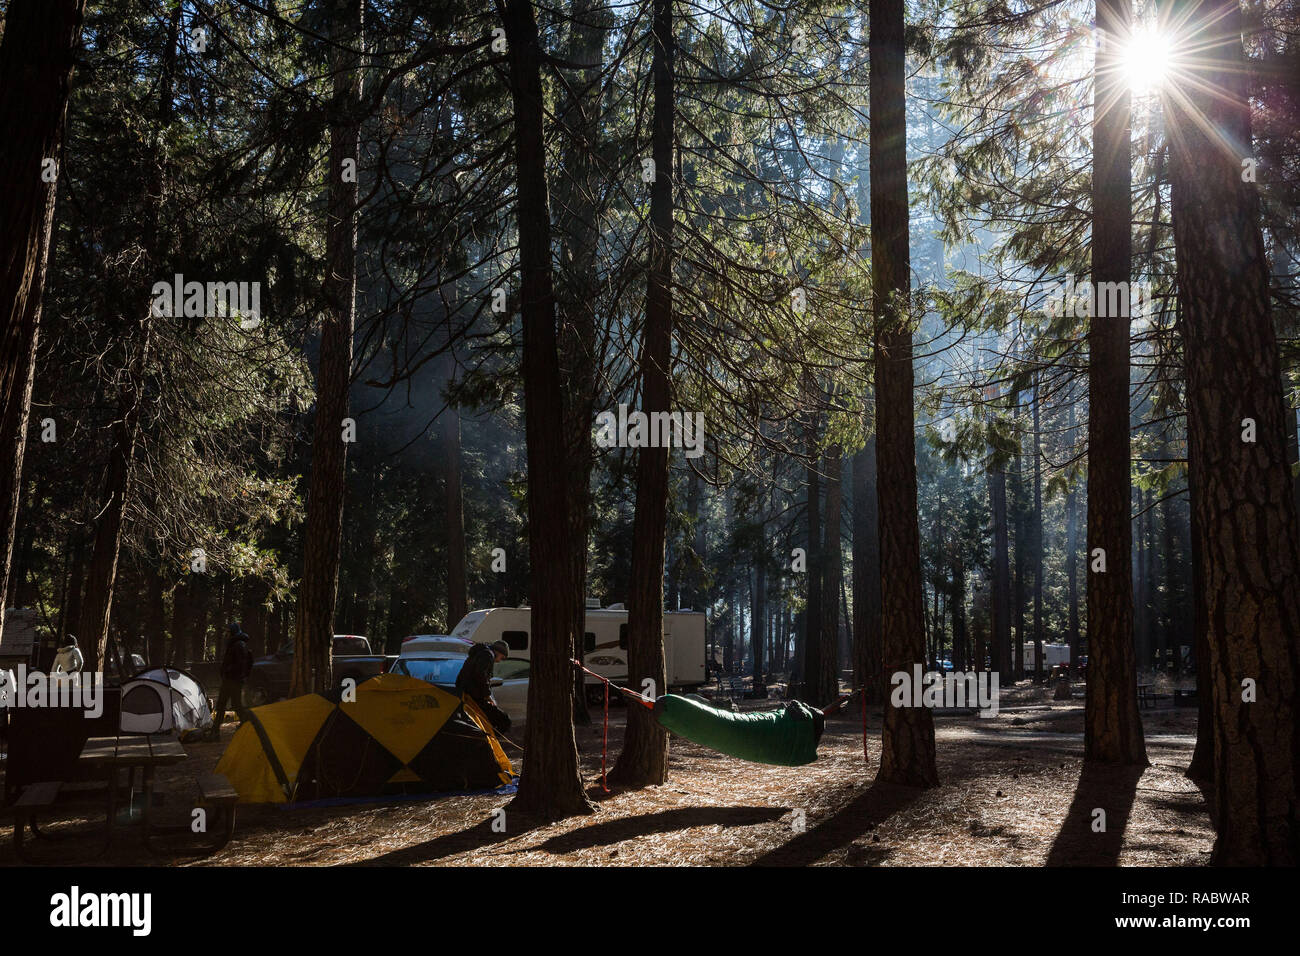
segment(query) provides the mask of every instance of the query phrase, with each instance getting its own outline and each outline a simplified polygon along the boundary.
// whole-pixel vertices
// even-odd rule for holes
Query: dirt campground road
[[[1214,837],[1203,793],[1183,775],[1194,745],[1195,711],[1165,709],[1144,712],[1150,766],[1142,770],[1082,769],[1082,702],[1027,701],[987,720],[968,714],[935,716],[941,786],[927,791],[872,785],[879,758],[879,716],[869,719],[865,762],[861,716],[849,715],[829,721],[816,763],[795,769],[742,763],[679,739],[672,742],[670,781],[661,787],[604,795],[600,785],[601,731],[599,712],[594,726],[578,729],[582,763],[597,813],[543,826],[507,809],[511,797],[491,795],[312,808],[240,807],[235,839],[222,853],[204,860],[159,858],[145,852],[136,832],[121,832],[108,854],[93,862],[77,858],[75,841],[68,841],[66,861],[119,865],[706,865],[1113,865],[1180,866],[1207,864]],[[234,729],[227,723],[223,743],[188,744],[190,760],[161,772],[158,820],[180,822],[188,811],[196,777],[211,770]],[[0,863],[16,866],[10,816],[0,832]],[[620,748],[625,712],[616,708],[610,718],[610,762]],[[1098,809],[1105,812],[1105,832],[1095,829]],[[507,807],[503,826],[494,811]]]

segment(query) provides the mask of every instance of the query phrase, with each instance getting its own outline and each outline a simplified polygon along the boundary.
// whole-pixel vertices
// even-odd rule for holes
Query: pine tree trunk
[[[1087,531],[1089,558],[1087,583],[1089,660],[1085,714],[1085,760],[1146,766],[1147,761],[1136,694],[1131,563],[1129,379],[1129,316],[1102,315],[1107,300],[1095,295],[1088,336],[1090,360]],[[1094,95],[1092,283],[1129,283],[1131,251],[1130,93],[1120,62],[1120,38],[1128,33],[1130,0],[1097,0],[1099,44]],[[1105,571],[1093,570],[1097,548],[1104,552]]]
[[[173,588],[171,622],[169,630],[171,640],[168,658],[168,663],[177,666],[183,666],[189,647],[190,634],[194,624],[194,613],[193,596],[195,589],[194,575],[190,573],[182,577]]]
[[[1173,674],[1178,674],[1180,667],[1180,634],[1176,627],[1176,616],[1183,592],[1183,564],[1177,546],[1176,526],[1178,519],[1175,508],[1176,498],[1167,495],[1161,506],[1162,537],[1161,576],[1164,586],[1160,639],[1162,668]],[[1166,442],[1165,446],[1167,457],[1171,450]]]
[[[809,674],[810,690],[806,699],[817,707],[825,707],[839,696],[839,591],[843,575],[841,537],[842,499],[842,453],[838,445],[829,449],[823,460],[826,488],[826,507],[821,566],[821,619],[818,660],[819,671]]]
[[[765,681],[764,626],[765,616],[766,566],[765,555],[761,553],[755,556],[755,579],[751,615],[752,679],[752,687],[755,697],[766,697]]]
[[[228,577],[222,582],[218,610],[218,619],[215,623],[213,646],[215,656],[219,659],[223,652],[228,635],[228,625],[233,622],[234,592],[235,588],[233,580]],[[205,636],[205,653],[206,651],[206,634]]]
[[[816,452],[817,438],[817,417],[811,412],[805,431],[805,454],[810,455],[806,471],[806,518],[807,532],[805,590],[806,598],[802,624],[802,653],[800,657],[800,696],[807,700],[821,671],[821,643],[819,639],[822,617],[822,596],[821,460]],[[806,393],[815,402],[816,389],[808,378]]]
[[[0,439],[0,597],[7,593],[18,509],[44,283],[51,254],[51,239],[58,175],[46,182],[46,160],[58,160],[73,69],[74,51],[79,43],[84,0],[12,0],[6,11],[0,55],[0,128],[5,131],[5,147],[0,153],[0,216],[0,335]],[[0,624],[3,628],[4,608],[0,605]]]
[[[989,471],[987,476],[991,503],[991,512],[994,535],[994,559],[991,608],[992,618],[992,652],[990,656],[993,670],[1001,675],[1011,674],[1011,641],[1009,543],[1005,471],[998,468]]]
[[[145,630],[146,638],[145,647],[141,649],[146,655],[146,660],[150,667],[166,666],[166,637],[164,591],[164,583],[161,575],[155,567],[149,567],[144,572],[146,583],[146,621]]]
[[[1034,681],[1039,684],[1044,680],[1043,663],[1043,522],[1041,468],[1041,414],[1038,382],[1036,377],[1033,394],[1033,556],[1034,578],[1033,613],[1033,637],[1035,652]]]
[[[672,233],[673,211],[672,178],[674,112],[672,0],[655,0],[652,69],[654,96],[652,147],[655,177],[651,186],[648,279],[642,350],[640,358],[643,409],[648,415],[669,410],[671,401],[671,361],[673,326],[672,275]],[[664,572],[668,494],[668,448],[641,447],[637,454],[637,486],[632,549],[632,578],[629,605],[628,666],[633,689],[641,691],[645,680],[652,681],[654,694],[665,693],[667,677],[663,640]],[[668,736],[646,708],[629,707],[624,747],[609,779],[623,786],[661,785],[667,778]]]
[[[239,619],[242,627],[250,636],[249,646],[254,653],[273,653],[276,649],[267,628],[267,615],[265,604],[270,589],[264,580],[257,578],[246,578],[243,585]]]
[[[841,570],[839,585],[841,617],[837,632],[838,661],[843,662],[853,660],[853,652],[851,626],[852,619],[848,599],[847,587]],[[839,679],[839,672],[836,676],[837,686]],[[842,662],[839,668],[843,669]]]
[[[590,516],[590,487],[593,462],[591,435],[596,389],[596,370],[602,358],[597,353],[597,257],[599,238],[597,151],[600,128],[600,84],[603,43],[607,32],[604,9],[597,0],[575,0],[567,59],[589,68],[572,70],[564,87],[560,120],[566,129],[564,174],[557,185],[559,248],[559,344],[570,489],[568,525],[574,565],[573,574],[581,590],[574,627],[574,659],[584,661],[585,607]],[[574,717],[579,725],[591,723],[586,704],[584,673],[575,670]]]
[[[1138,491],[1135,496],[1137,513],[1137,531],[1132,566],[1134,605],[1134,642],[1136,668],[1146,671],[1150,666],[1151,650],[1146,615],[1146,581],[1145,577],[1146,561],[1146,526],[1148,515],[1144,512],[1145,498],[1144,492]]]
[[[1235,0],[1173,0],[1167,6],[1174,16],[1204,23],[1195,53],[1175,73],[1179,96],[1166,98],[1170,149],[1171,205],[1186,367],[1190,475],[1196,544],[1202,557],[1208,641],[1208,682],[1199,691],[1213,696],[1217,838],[1212,861],[1224,865],[1294,865],[1300,861],[1300,825],[1297,682],[1300,672],[1300,536],[1287,457],[1278,347],[1270,313],[1268,274],[1255,185],[1243,181],[1243,157],[1251,156],[1251,129],[1246,70],[1241,45],[1241,12]]]
[[[363,0],[334,0],[332,68],[334,72],[330,119],[329,178],[327,186],[326,257],[316,405],[306,518],[303,534],[303,575],[298,594],[295,648],[290,694],[294,696],[333,688],[332,647],[346,484],[347,440],[344,430],[348,418],[357,286],[356,248],[362,82],[361,49],[364,42]]]
[[[869,46],[871,231],[876,400],[883,649],[882,665],[886,678],[897,672],[911,673],[914,664],[923,663],[925,648],[917,500],[911,323],[908,302],[910,283],[906,146],[904,0],[885,0],[870,4]],[[879,782],[923,786],[938,785],[932,714],[922,706],[885,706]]]
[[[1067,596],[1068,606],[1067,631],[1070,650],[1070,662],[1072,673],[1077,674],[1081,655],[1081,641],[1077,576],[1078,570],[1078,500],[1077,483],[1071,481],[1066,496],[1066,543],[1065,566],[1067,582]],[[1070,402],[1068,414],[1068,432],[1073,443],[1076,428],[1074,403]]]
[[[1158,612],[1156,602],[1157,582],[1156,555],[1158,550],[1156,546],[1156,514],[1154,492],[1149,491],[1145,493],[1146,505],[1146,538],[1144,548],[1144,575],[1143,612],[1144,626],[1147,632],[1146,642],[1150,653],[1149,662],[1158,671],[1162,670],[1164,665],[1164,655],[1160,645],[1157,623]]]
[[[365,634],[371,637],[372,647],[378,651],[379,644],[374,641],[379,628],[377,610],[378,603],[375,576],[379,517],[374,507],[365,507],[362,512],[362,520],[356,548],[357,560],[356,576],[357,590],[353,613],[353,623],[349,629],[351,633]],[[267,636],[268,648],[272,653],[281,646],[280,633],[286,626],[287,605],[279,604],[277,608],[276,630]],[[372,488],[378,485],[379,475],[379,466],[375,463],[361,472]]]
[[[38,526],[42,524],[35,504],[41,500],[40,476],[34,473],[21,482],[21,487],[26,490],[20,495],[18,511],[27,513],[26,521],[17,524],[22,533],[14,533],[15,549],[9,573],[8,594],[8,607],[34,608],[41,599],[34,567],[34,550]]]
[[[950,598],[953,626],[953,670],[966,671],[968,662],[967,647],[968,637],[965,610],[966,582],[966,567],[962,558],[956,558],[951,566],[952,580],[952,589]]]
[[[189,658],[192,663],[204,662],[206,655],[206,639],[211,609],[211,586],[205,575],[193,579],[193,605],[195,610],[194,617],[189,634]]]
[[[514,121],[525,420],[528,461],[527,480],[531,623],[530,648],[531,669],[524,748],[526,758],[513,808],[551,820],[592,811],[580,778],[573,724],[574,680],[571,653],[578,636],[573,630],[582,582],[573,580],[572,542],[566,536],[569,505],[564,457],[564,420],[551,263],[551,223],[546,179],[540,44],[531,0],[506,0],[504,22],[508,47],[509,79]]]
[[[468,594],[466,558],[466,544],[461,466],[461,427],[459,409],[449,404],[443,413],[443,455],[446,469],[445,482],[446,535],[448,568],[447,575],[448,602],[447,633],[452,634],[456,626],[468,612]]]
[[[884,686],[881,672],[880,575],[876,475],[876,446],[873,434],[862,450],[855,454],[852,461],[853,553],[853,652],[855,685],[864,688],[864,700],[870,704],[880,704],[884,698]]]
[[[1205,783],[1213,783],[1215,771],[1215,719],[1212,688],[1215,679],[1210,667],[1208,603],[1205,588],[1206,583],[1205,560],[1198,527],[1197,510],[1192,507],[1190,514],[1191,585],[1193,610],[1194,653],[1196,666],[1198,711],[1196,743],[1186,774],[1191,779]],[[1194,476],[1189,475],[1189,497],[1195,500]],[[1212,805],[1210,811],[1217,825],[1217,813]]]
[[[10,394],[3,396],[3,406],[0,410],[0,449],[12,451],[12,460],[0,466],[0,535],[4,535],[0,547],[0,629],[3,625],[4,607],[10,604],[3,598],[15,589],[13,554],[22,500],[23,466],[35,373],[37,343],[42,290],[49,249],[44,240],[49,235],[47,230],[43,237],[40,253],[44,257],[36,287],[26,298],[26,312],[21,318],[23,329],[20,373],[11,380]],[[29,515],[24,550],[29,551],[34,526]],[[27,606],[19,600],[13,602],[14,606]]]
[[[63,640],[78,623],[80,610],[82,583],[84,572],[85,548],[85,539],[78,528],[74,527],[69,531],[67,545],[68,555],[66,580],[63,588],[57,628],[51,637],[61,644]]]
[[[99,509],[100,516],[95,525],[94,541],[77,632],[88,670],[106,658],[112,603],[117,576],[123,520],[140,422],[140,386],[151,338],[146,330],[145,337],[131,366],[130,378],[136,385],[130,386],[111,431],[111,444]]]
[[[1027,540],[1025,499],[1023,473],[1023,450],[1018,421],[1020,393],[1015,392],[1012,405],[1017,411],[1017,425],[1016,429],[1017,451],[1013,470],[1011,474],[1011,505],[1014,540],[1014,571],[1013,614],[1015,634],[1014,649],[1014,681],[1022,680],[1025,674],[1024,659],[1026,587],[1025,581],[1028,544]]]

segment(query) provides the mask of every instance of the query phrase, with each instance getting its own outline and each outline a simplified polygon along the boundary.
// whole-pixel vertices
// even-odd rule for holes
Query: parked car
[[[245,685],[245,702],[247,706],[259,706],[289,695],[295,648],[290,643],[273,654],[256,658],[249,678]],[[335,679],[338,684],[349,678],[358,683],[387,671],[392,661],[389,657],[374,654],[366,637],[357,635],[334,635],[332,645],[332,666]]]
[[[475,641],[444,635],[414,635],[404,639],[400,653],[392,669],[393,673],[411,676],[448,689],[454,689],[456,679]],[[526,717],[530,661],[518,658],[508,658],[496,664],[491,682],[492,693],[499,707],[515,722],[522,722]]]

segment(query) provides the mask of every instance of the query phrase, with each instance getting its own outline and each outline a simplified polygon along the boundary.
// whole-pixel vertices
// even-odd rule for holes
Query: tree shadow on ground
[[[1139,781],[1146,767],[1108,765],[1085,761],[1070,807],[1045,862],[1046,866],[1114,866],[1118,864]],[[1105,811],[1105,832],[1094,832],[1094,813],[1098,808]]]
[[[1216,809],[1216,801],[1217,795],[1212,777],[1195,777],[1187,776],[1186,778],[1195,786],[1200,793],[1204,801],[1203,811],[1208,814],[1212,825],[1217,830]]]
[[[924,793],[924,789],[888,784],[876,783],[840,809],[829,819],[758,858],[750,865],[759,866],[805,866],[815,863],[833,850],[847,847],[860,837],[915,801]]]
[[[738,807],[715,807],[679,808],[642,815],[629,816],[589,825],[552,837],[534,849],[559,854],[614,844],[639,837],[705,826],[739,827],[756,825],[778,819],[790,811],[784,808],[761,806],[742,806]]]
[[[517,826],[523,814],[512,814],[510,819],[513,832],[503,833],[493,831],[494,818],[490,816],[471,828],[442,835],[426,842],[388,852],[375,857],[349,864],[353,866],[403,866],[435,861],[462,853],[480,849],[486,844],[499,843],[515,839],[534,828],[534,824],[526,823],[522,830]]]

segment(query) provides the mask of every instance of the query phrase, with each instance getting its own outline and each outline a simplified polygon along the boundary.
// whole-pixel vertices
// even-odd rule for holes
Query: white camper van
[[[664,612],[663,620],[668,691],[697,687],[706,681],[705,613],[692,611]],[[627,647],[628,611],[619,604],[608,608],[590,607],[586,610],[586,631],[584,637],[584,663],[592,672],[622,685],[628,680]],[[530,607],[494,608],[469,612],[453,629],[452,636],[480,643],[491,643],[502,639],[509,646],[511,659],[529,659],[530,641]],[[599,687],[599,682],[588,676],[588,685]]]
[[[1045,673],[1058,665],[1068,666],[1070,662],[1070,649],[1068,644],[1061,643],[1057,644],[1043,643],[1043,650],[1044,663],[1042,669]],[[1035,646],[1031,641],[1026,641],[1024,647],[1024,668],[1026,673],[1033,673],[1035,669]]]

